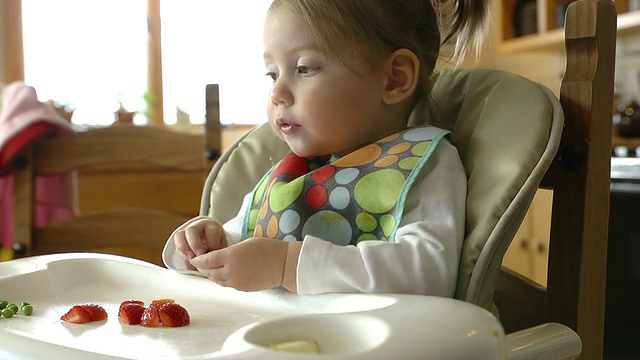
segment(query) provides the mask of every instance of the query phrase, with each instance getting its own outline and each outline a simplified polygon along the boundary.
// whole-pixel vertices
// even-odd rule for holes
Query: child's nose
[[[289,106],[293,104],[293,95],[286,82],[279,78],[274,84],[271,89],[270,95],[270,99],[273,104],[278,105],[282,104],[283,105]]]

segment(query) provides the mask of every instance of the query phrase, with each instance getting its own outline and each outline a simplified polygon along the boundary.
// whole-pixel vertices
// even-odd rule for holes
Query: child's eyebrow
[[[309,44],[298,46],[288,49],[287,50],[288,53],[294,53],[302,51],[320,51],[317,47],[317,46]],[[269,53],[265,52],[263,56],[265,60],[273,60],[273,56]]]

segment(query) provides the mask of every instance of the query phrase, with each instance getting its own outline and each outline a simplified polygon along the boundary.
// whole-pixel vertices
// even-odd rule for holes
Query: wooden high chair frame
[[[30,145],[14,165],[14,216],[13,233],[17,257],[55,253],[85,251],[115,254],[140,259],[162,266],[161,253],[167,238],[176,227],[198,214],[200,189],[219,151],[212,148],[220,145],[219,118],[217,109],[218,87],[212,87],[209,95],[210,111],[203,132],[182,132],[163,126],[114,125],[109,127],[92,128],[51,138],[44,138]],[[42,227],[35,226],[35,179],[39,176],[57,174],[77,174],[80,187],[85,172],[108,174],[117,180],[125,177],[135,184],[138,190],[118,191],[124,203],[111,199],[103,200],[98,210],[80,214],[76,218]],[[160,177],[165,181],[165,187],[175,185],[175,189],[170,191],[154,192]],[[193,206],[188,210],[182,198],[186,192],[195,193]],[[203,181],[194,184],[194,178]],[[90,192],[100,192],[99,188]],[[146,189],[143,195],[140,189]]]
[[[565,122],[560,148],[555,160],[540,187],[553,189],[553,199],[547,289],[505,270],[498,281],[495,300],[502,316],[501,320],[507,332],[550,321],[562,323],[574,329],[581,338],[583,347],[581,359],[602,359],[603,353],[610,184],[610,166],[612,131],[612,117],[617,14],[614,2],[610,0],[578,0],[569,5],[565,24],[566,68],[560,91],[560,101],[564,110]]]

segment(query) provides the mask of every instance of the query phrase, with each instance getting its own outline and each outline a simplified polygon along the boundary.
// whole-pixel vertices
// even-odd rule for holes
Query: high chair
[[[205,146],[219,146],[220,135],[213,132],[220,127],[208,123],[204,133],[182,132],[160,126],[115,125],[108,127],[91,128],[55,137],[41,139],[27,148],[25,153],[14,162],[14,243],[15,257],[81,251],[114,254],[140,259],[162,266],[161,253],[167,238],[176,227],[197,214],[199,192],[216,154]],[[77,184],[80,195],[100,192],[104,193],[75,218],[41,227],[35,225],[35,177],[66,173],[77,174]],[[93,180],[95,175],[108,174],[114,183],[130,184],[132,188],[117,186],[95,188],[99,181]],[[198,188],[192,206],[183,199]],[[209,94],[212,105],[217,105],[217,87]],[[173,187],[172,191],[153,192],[161,183],[164,188]],[[219,121],[217,117],[210,117],[208,121]]]
[[[614,2],[609,0],[580,0],[571,3],[567,11],[565,34],[567,62],[559,99],[545,87],[524,78],[498,70],[474,69],[444,70],[434,75],[433,96],[437,107],[432,115],[425,114],[412,124],[429,123],[453,131],[452,142],[458,149],[468,176],[466,232],[455,297],[493,311],[503,324],[509,341],[508,358],[570,358],[601,359],[603,350],[604,309],[612,122],[611,117],[614,71],[617,15]],[[244,195],[251,190],[265,172],[289,151],[286,144],[276,137],[266,123],[247,133],[223,154],[210,173],[204,188],[200,212],[224,222],[237,213]],[[554,189],[547,289],[501,266],[503,256],[522,221],[537,189],[541,187]]]

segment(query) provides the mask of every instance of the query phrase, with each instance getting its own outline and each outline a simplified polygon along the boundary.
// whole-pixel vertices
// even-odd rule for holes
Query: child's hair
[[[419,85],[416,93],[416,99],[426,99],[431,91],[429,79],[435,68],[440,52],[441,45],[450,41],[455,41],[451,58],[458,64],[462,59],[469,48],[475,46],[476,50],[488,24],[489,0],[274,0],[269,11],[276,9],[284,10],[301,17],[316,40],[319,50],[336,56],[344,63],[356,71],[351,65],[358,59],[363,59],[373,66],[379,65],[390,52],[403,48],[413,51],[419,59],[420,63]]]

